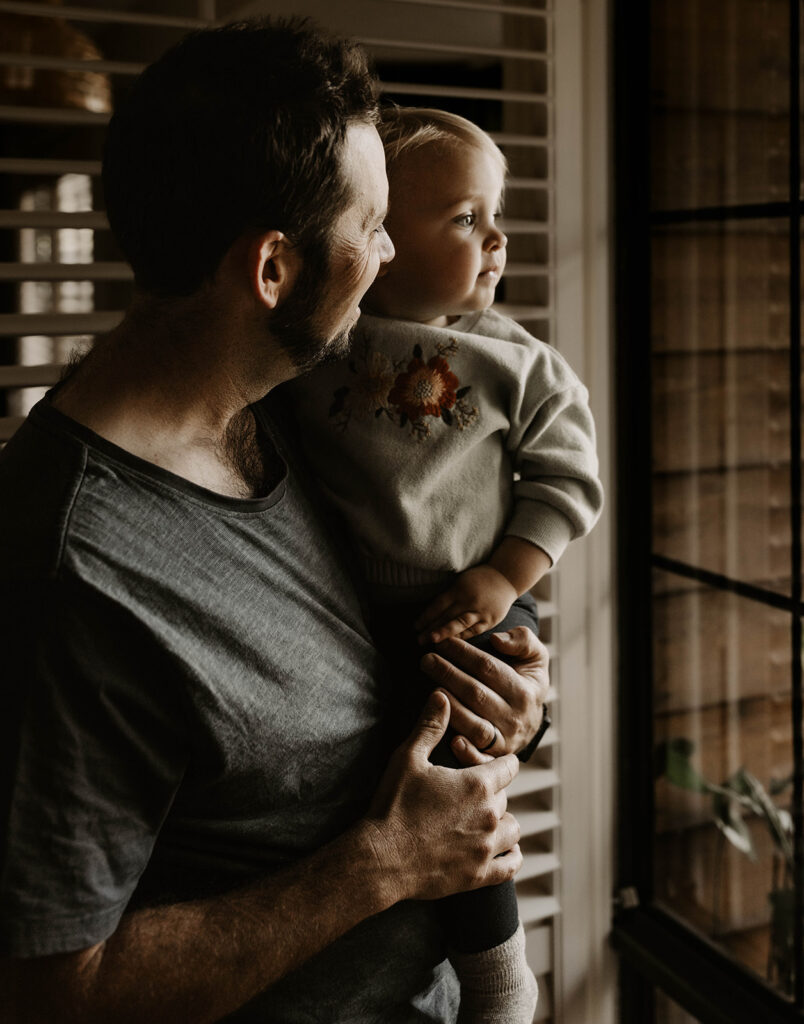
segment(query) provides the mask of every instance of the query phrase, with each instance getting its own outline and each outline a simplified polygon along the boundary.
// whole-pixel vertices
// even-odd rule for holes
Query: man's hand
[[[453,636],[466,640],[490,629],[501,622],[518,595],[512,584],[503,573],[487,564],[480,564],[460,573],[451,586],[430,603],[416,621],[415,627],[419,632],[419,643],[436,643]]]
[[[523,861],[518,845],[519,825],[507,811],[506,789],[517,773],[519,765],[514,757],[501,757],[488,764],[457,770],[434,765],[427,759],[447,729],[450,708],[444,693],[433,692],[410,738],[395,751],[363,825],[369,828],[377,875],[394,887],[388,900],[438,898],[457,892],[511,880]]]
[[[151,1024],[210,1024],[224,1018],[361,922],[403,899],[430,899],[511,879],[522,864],[518,824],[507,811],[506,789],[520,768],[515,757],[501,757],[488,764],[458,770],[434,766],[427,758],[448,728],[449,704],[444,693],[433,692],[410,738],[394,754],[367,816],[334,840],[300,860],[240,888],[207,898],[145,908],[124,914],[113,936],[85,950],[52,956],[0,960],[1,1019],[12,1024],[135,1024],[144,1020]]]
[[[527,746],[541,724],[544,704],[549,687],[549,659],[547,649],[529,628],[518,626],[503,634],[493,634],[492,642],[506,662],[478,650],[460,639],[452,638],[440,643],[438,652],[425,655],[420,667],[437,685],[445,690],[451,706],[450,723],[456,734],[451,745],[455,755],[463,765],[479,765],[503,754],[515,753]]]

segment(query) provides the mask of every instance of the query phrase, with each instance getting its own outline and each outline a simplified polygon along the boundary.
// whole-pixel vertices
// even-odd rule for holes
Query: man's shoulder
[[[64,432],[52,428],[35,408],[0,454],[0,572],[5,577],[47,578],[57,572],[72,505],[79,489],[85,468],[86,457],[81,445]]]

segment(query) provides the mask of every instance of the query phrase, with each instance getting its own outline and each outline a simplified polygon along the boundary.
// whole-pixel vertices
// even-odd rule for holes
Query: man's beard
[[[290,358],[299,375],[305,373],[318,365],[343,358],[351,349],[353,326],[345,329],[331,339],[324,339],[319,324],[322,318],[330,284],[330,269],[329,252],[324,242],[309,245],[305,253],[302,267],[291,293],[282,305],[271,316],[269,324],[270,332]]]

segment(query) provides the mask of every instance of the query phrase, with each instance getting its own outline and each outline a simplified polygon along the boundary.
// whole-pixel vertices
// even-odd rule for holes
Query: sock
[[[471,954],[450,952],[450,960],[461,984],[460,1005],[457,1024],[532,1024],[538,996],[538,986],[525,958],[525,937],[521,922],[516,932],[503,943],[491,949]]]

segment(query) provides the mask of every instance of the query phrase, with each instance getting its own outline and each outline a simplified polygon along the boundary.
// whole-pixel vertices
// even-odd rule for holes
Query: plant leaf
[[[713,820],[718,828],[729,842],[736,848],[747,855],[752,861],[757,862],[757,855],[746,823],[739,810],[740,804],[735,800],[717,792],[712,795]]]
[[[776,795],[782,792],[793,783],[793,774],[792,771],[789,775],[782,779],[771,779],[769,785],[769,791],[771,795]]]
[[[742,783],[746,787],[748,794],[758,807],[758,813],[764,818],[775,844],[785,858],[788,864],[792,864],[793,856],[793,851],[790,839],[791,832],[788,826],[793,824],[788,813],[783,819],[778,808],[768,794],[759,780],[745,769],[741,769],[739,773]]]
[[[669,782],[681,788],[695,792],[707,792],[710,786],[691,764],[690,757],[694,749],[692,742],[685,738],[675,738],[667,741],[666,746],[665,774]]]

